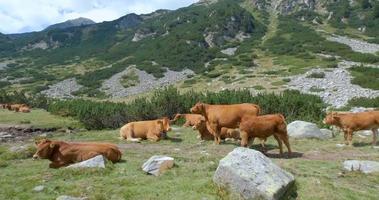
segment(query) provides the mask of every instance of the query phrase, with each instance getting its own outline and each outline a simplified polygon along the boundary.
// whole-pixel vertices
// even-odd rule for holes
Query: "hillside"
[[[190,6],[176,10],[159,10],[150,14],[139,15],[129,14],[113,21],[93,24],[88,22],[81,26],[56,24],[40,32],[18,34],[0,35],[0,66],[6,66],[0,76],[0,87],[9,91],[20,90],[35,93],[41,92],[54,97],[73,97],[120,98],[148,91],[157,86],[173,84],[180,88],[202,90],[206,89],[221,90],[228,88],[247,88],[257,92],[261,90],[279,91],[292,87],[291,79],[311,69],[322,68],[329,70],[342,66],[345,61],[354,61],[348,66],[361,65],[370,66],[379,64],[379,2],[366,0],[353,1],[343,0],[334,1],[322,0],[293,1],[281,0],[241,0],[237,1],[227,0],[204,0]],[[364,88],[361,97],[372,97],[378,94]]]

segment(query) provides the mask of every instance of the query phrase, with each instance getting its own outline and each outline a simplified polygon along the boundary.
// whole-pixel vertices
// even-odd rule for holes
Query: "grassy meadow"
[[[0,143],[0,199],[55,199],[58,195],[84,196],[92,199],[229,199],[227,192],[213,184],[212,178],[219,161],[237,146],[238,142],[225,142],[217,147],[212,141],[201,141],[196,138],[197,134],[190,128],[183,128],[175,125],[172,131],[168,134],[170,138],[156,143],[145,141],[141,143],[129,143],[118,139],[118,130],[84,131],[73,133],[57,133],[52,135],[51,139],[70,141],[106,141],[118,144],[123,153],[122,162],[114,164],[108,163],[106,170],[90,169],[48,169],[49,160],[32,160],[31,157],[34,152],[33,140],[4,143]],[[342,168],[342,161],[350,159],[379,160],[379,149],[370,147],[371,136],[363,138],[355,134],[353,147],[336,147],[337,143],[342,143],[343,139],[341,133],[334,138],[327,140],[298,140],[290,139],[294,154],[291,158],[278,158],[278,146],[272,137],[267,142],[269,156],[276,164],[295,175],[297,192],[292,195],[293,199],[378,199],[379,179],[378,174],[365,175],[358,173],[343,173]],[[175,158],[175,167],[159,177],[148,175],[141,170],[142,164],[152,155],[166,155]],[[33,109],[32,113],[26,114],[14,119],[13,123],[17,124],[21,118],[26,118],[30,114],[34,118],[56,126],[58,122],[80,124],[71,119],[64,118],[54,119],[49,113]],[[7,122],[11,122],[11,113],[7,111],[0,111],[0,117],[3,121],[6,116]],[[9,148],[22,145],[28,146],[23,150],[16,153],[10,151]],[[41,192],[34,192],[33,188],[39,185],[46,186]],[[260,146],[256,143],[251,148],[259,150]]]

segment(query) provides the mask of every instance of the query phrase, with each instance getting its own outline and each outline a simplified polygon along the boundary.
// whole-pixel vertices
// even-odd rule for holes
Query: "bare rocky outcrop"
[[[23,140],[37,136],[43,136],[51,133],[57,129],[53,128],[36,128],[30,125],[12,125],[0,124],[0,142],[18,141]]]
[[[103,91],[110,96],[114,98],[124,97],[128,96],[142,93],[152,89],[157,88],[164,86],[167,86],[176,82],[186,79],[188,75],[195,74],[192,70],[187,69],[179,72],[168,70],[164,73],[164,77],[160,78],[156,78],[152,75],[144,71],[135,68],[135,66],[129,66],[127,69],[121,72],[114,75],[109,79],[103,82],[101,89]],[[120,82],[121,78],[128,73],[128,71],[134,69],[140,81],[137,85],[132,87],[124,88]]]
[[[347,61],[343,61],[338,64],[338,68],[325,70],[326,69],[313,69],[309,71],[304,74],[292,77],[290,83],[288,84],[291,89],[296,89],[301,91],[301,92],[314,94],[319,96],[327,103],[337,108],[339,108],[347,104],[349,100],[355,97],[360,97],[373,98],[379,96],[379,91],[370,89],[363,88],[358,85],[355,85],[350,82],[352,78],[347,68],[358,65],[359,63]],[[323,72],[326,76],[323,78],[308,78],[307,76],[315,72]],[[313,87],[318,89],[321,91],[312,91]],[[377,67],[379,66],[374,66],[370,65],[370,67]]]
[[[47,97],[56,98],[73,98],[75,97],[72,93],[81,89],[83,86],[78,84],[75,78],[70,78],[53,85],[49,86],[49,89],[42,91],[41,94],[43,94],[47,96]]]

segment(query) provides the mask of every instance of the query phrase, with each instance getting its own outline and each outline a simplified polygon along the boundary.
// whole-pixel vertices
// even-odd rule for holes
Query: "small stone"
[[[66,168],[105,168],[105,159],[102,155],[98,155],[98,156],[92,158],[84,161],[67,166]]]
[[[344,144],[336,144],[336,147],[343,147],[347,145]]]
[[[85,197],[75,197],[64,195],[62,195],[58,197],[57,196],[56,200],[86,200],[89,198]]]
[[[45,186],[41,185],[35,187],[34,186],[33,191],[38,192],[42,192],[40,191],[44,190]]]
[[[374,161],[360,160],[346,160],[348,161],[344,161],[343,166],[344,170],[351,171],[358,171],[362,172],[366,174],[375,172],[379,172],[379,162]]]
[[[148,159],[142,166],[142,170],[150,174],[157,176],[161,175],[164,171],[166,171],[174,166],[174,158],[166,156],[156,155]]]

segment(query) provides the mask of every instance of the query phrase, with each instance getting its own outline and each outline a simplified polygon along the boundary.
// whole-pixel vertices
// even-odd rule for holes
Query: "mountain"
[[[44,30],[46,31],[56,29],[65,29],[67,28],[81,26],[95,24],[95,22],[89,19],[80,17],[80,18],[69,20],[66,21],[61,23],[56,24],[49,26]]]
[[[329,40],[335,34],[351,37],[365,42],[379,43],[379,2],[370,0],[208,0],[202,0],[193,5],[175,10],[158,10],[152,13],[143,15],[129,14],[113,21],[98,23],[94,23],[85,19],[73,20],[51,26],[42,31],[22,34],[0,35],[0,63],[7,63],[0,76],[0,80],[17,83],[5,89],[12,91],[21,89],[37,93],[61,82],[74,79],[81,89],[74,94],[78,96],[108,97],[104,84],[112,86],[119,85],[118,81],[130,75],[125,70],[130,66],[136,66],[138,76],[145,77],[152,75],[151,82],[140,81],[140,84],[150,85],[174,79],[166,76],[190,69],[194,74],[187,77],[179,86],[185,88],[192,87],[205,88],[201,84],[218,83],[217,89],[228,87],[250,87],[260,75],[256,73],[263,69],[285,70],[271,80],[279,82],[281,77],[303,72],[310,67],[333,65],[336,61],[323,59],[318,55],[325,54],[363,63],[375,63],[379,61],[378,55],[353,51],[349,45]],[[116,88],[115,91],[119,91],[123,88]],[[118,78],[115,82],[107,82]]]

